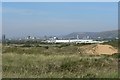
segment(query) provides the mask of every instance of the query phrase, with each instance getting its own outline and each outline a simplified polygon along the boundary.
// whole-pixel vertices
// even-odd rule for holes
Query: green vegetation
[[[117,48],[118,48],[118,43],[120,43],[118,40],[111,40],[111,41],[103,43],[104,44],[108,44],[113,46]]]
[[[96,57],[81,57],[77,55],[51,55],[47,56],[43,55],[36,54],[38,55],[30,54],[21,54],[23,55],[12,53],[8,53],[3,55],[3,77],[47,77],[60,78],[65,77],[72,78],[76,77],[77,78],[94,77],[92,78],[99,77],[110,77],[114,78],[118,76],[117,73],[117,64],[116,60],[112,58]]]
[[[2,66],[3,70],[3,77],[6,78],[117,78],[118,76],[118,66],[117,61],[118,63],[118,57],[116,57],[116,55],[109,56],[105,55],[83,55],[78,51],[78,47],[83,45],[67,44],[26,44],[19,45],[17,44],[11,44],[7,45],[4,45],[2,46],[3,50],[2,60],[3,62]]]

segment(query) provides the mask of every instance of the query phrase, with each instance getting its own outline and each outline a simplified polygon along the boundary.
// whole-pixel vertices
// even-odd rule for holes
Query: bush
[[[41,46],[37,44],[37,45],[34,46],[36,47],[41,47]]]
[[[120,53],[114,53],[116,54],[112,54],[112,57],[116,58],[120,58]]]
[[[84,75],[83,74],[82,78],[95,78],[96,76],[97,75],[90,73],[88,73]]]
[[[74,46],[82,46],[87,45],[91,45],[93,43],[76,43],[78,44],[74,44]]]
[[[49,49],[49,47],[48,46],[44,46],[45,49]]]
[[[25,44],[21,47],[33,47],[29,44]]]
[[[79,61],[75,60],[76,61],[69,59],[67,60],[66,60],[63,62],[62,63],[60,67],[61,69],[61,71],[65,71],[66,70],[67,71],[74,72],[78,70],[77,66],[78,67],[77,65],[79,65]]]
[[[70,46],[70,44],[60,44],[62,45],[58,46],[60,48],[68,46]]]

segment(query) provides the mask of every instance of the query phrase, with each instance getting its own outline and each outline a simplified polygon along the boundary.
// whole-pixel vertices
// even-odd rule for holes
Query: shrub
[[[36,47],[41,47],[41,46],[37,44],[37,45],[34,46]]]
[[[95,78],[96,76],[96,75],[92,73],[88,73],[84,75],[83,74],[82,78]]]
[[[61,67],[61,70],[64,71],[65,70],[73,72],[77,70],[77,66],[79,62],[80,61],[75,61],[68,59],[68,60],[63,62],[60,67]]]
[[[48,46],[44,46],[45,49],[49,49],[49,47]]]
[[[112,57],[116,58],[120,58],[120,53],[114,53],[116,54],[112,54]]]
[[[25,44],[21,47],[33,47],[29,44]]]
[[[71,45],[69,44],[62,44],[58,47],[60,48],[65,47]]]
[[[74,44],[74,46],[82,46],[87,45],[91,45],[93,43],[76,43],[78,44]]]

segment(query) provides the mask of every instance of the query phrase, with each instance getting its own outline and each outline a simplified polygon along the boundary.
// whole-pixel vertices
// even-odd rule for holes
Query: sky
[[[2,39],[2,3],[0,1],[0,39]]]
[[[30,35],[33,36],[51,36],[65,35],[74,32],[96,32],[112,30],[117,30],[118,28],[118,3],[116,2],[5,2],[3,3],[2,4],[2,34],[4,34],[8,37],[22,37]]]

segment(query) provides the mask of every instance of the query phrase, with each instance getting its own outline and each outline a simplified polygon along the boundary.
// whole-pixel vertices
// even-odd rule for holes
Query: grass
[[[54,55],[59,54],[59,55],[62,54],[74,54],[78,52],[77,50],[78,48],[76,46],[72,47],[74,46],[70,46],[64,47],[63,45],[60,49],[59,46],[47,46],[43,45],[40,47],[22,47],[24,46],[20,47],[12,46],[7,47],[3,46],[3,51],[1,52],[6,53],[12,53],[25,54],[42,54],[47,55],[56,54]]]
[[[109,58],[108,60],[100,57],[81,57],[77,55],[51,55],[47,56],[40,54],[42,55],[36,54],[38,55],[28,54],[19,54],[11,53],[7,53],[3,55],[3,77],[18,77],[16,78],[24,77],[22,78],[29,77],[45,77],[60,78],[65,77],[72,78],[77,77],[75,78],[82,77],[80,78],[85,77],[117,77],[117,65],[116,60],[112,59],[114,58]],[[104,72],[104,76],[102,76],[103,74]],[[109,72],[109,76],[108,74]],[[18,74],[20,75],[17,75]],[[114,74],[116,75],[113,75]]]
[[[0,80],[2,77],[2,44],[0,42]]]
[[[117,57],[107,56],[103,55],[99,56],[83,55],[79,54],[77,50],[77,47],[79,46],[69,45],[70,46],[66,45],[61,47],[55,46],[50,46],[46,45],[50,48],[42,47],[23,47],[21,46],[17,47],[8,45],[10,46],[6,47],[8,46],[3,46],[3,53],[2,57],[3,65],[2,63],[3,73],[3,78],[117,78],[118,76],[118,70]]]

